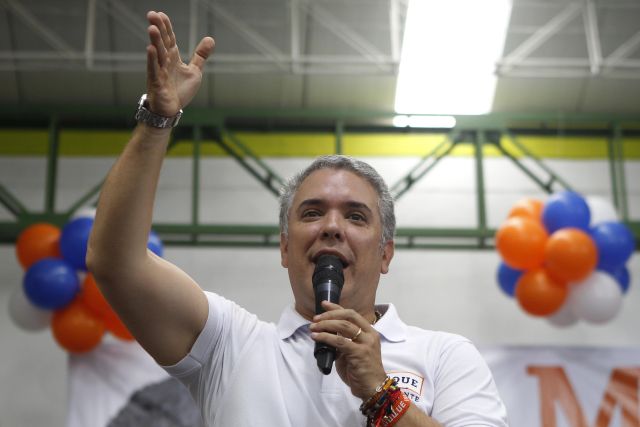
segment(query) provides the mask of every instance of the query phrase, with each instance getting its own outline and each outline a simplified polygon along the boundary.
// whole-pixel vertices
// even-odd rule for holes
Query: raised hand
[[[210,37],[204,37],[197,46],[188,65],[181,60],[176,40],[169,17],[161,12],[149,11],[147,17],[150,24],[148,31],[150,43],[147,47],[147,94],[151,111],[162,116],[171,117],[188,104],[195,95],[201,83],[204,64],[214,48],[214,40]]]

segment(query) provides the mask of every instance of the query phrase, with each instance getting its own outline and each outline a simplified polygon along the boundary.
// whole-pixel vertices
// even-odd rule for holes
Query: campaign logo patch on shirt
[[[391,377],[396,380],[398,386],[402,389],[406,396],[410,398],[412,401],[417,402],[420,400],[422,394],[422,390],[424,382],[424,378],[416,373],[403,371],[393,371],[386,373]]]

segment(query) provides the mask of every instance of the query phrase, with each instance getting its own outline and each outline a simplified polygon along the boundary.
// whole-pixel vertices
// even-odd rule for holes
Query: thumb
[[[209,37],[204,37],[197,46],[193,55],[190,62],[190,65],[195,65],[202,72],[205,62],[212,52],[215,46],[215,42],[213,38]]]

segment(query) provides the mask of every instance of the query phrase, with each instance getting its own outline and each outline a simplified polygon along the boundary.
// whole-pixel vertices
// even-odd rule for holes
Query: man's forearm
[[[170,133],[170,129],[156,129],[140,124],[135,129],[130,141],[108,175],[102,188],[95,221],[89,244],[88,261],[91,270],[98,274],[109,274],[113,272],[112,266],[117,265],[122,268],[140,261],[146,254],[146,244],[150,227],[157,184]]]
[[[398,421],[395,425],[397,427],[442,427],[441,424],[436,421],[423,412],[417,407],[412,404],[407,411]]]

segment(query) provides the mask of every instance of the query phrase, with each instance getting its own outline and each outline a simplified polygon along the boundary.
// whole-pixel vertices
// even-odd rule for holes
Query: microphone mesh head
[[[320,256],[317,261],[312,280],[315,287],[315,285],[329,280],[341,287],[344,283],[343,269],[341,260],[336,256],[328,254]]]

